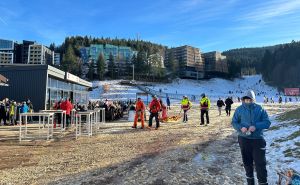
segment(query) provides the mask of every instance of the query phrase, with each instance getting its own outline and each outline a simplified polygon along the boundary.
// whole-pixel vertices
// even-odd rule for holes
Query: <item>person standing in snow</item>
[[[181,102],[181,108],[184,112],[183,118],[183,122],[186,123],[188,121],[188,117],[187,113],[190,108],[191,108],[192,104],[189,100],[187,96],[183,96],[183,98]]]
[[[219,113],[219,117],[221,115],[222,107],[225,106],[224,102],[220,97],[218,101],[217,100],[217,105]]]
[[[279,104],[283,103],[282,102],[282,97],[280,95],[279,100]]]
[[[255,96],[254,92],[250,89],[242,98],[242,104],[236,110],[232,119],[232,124],[233,128],[237,131],[238,135],[238,140],[240,148],[245,171],[246,171],[246,177],[248,185],[254,185],[254,167],[253,163],[254,161],[258,181],[260,185],[268,185],[267,180],[266,157],[266,142],[263,137],[263,130],[269,128],[271,124],[267,112],[259,105],[255,103]]]
[[[201,117],[201,121],[200,125],[204,125],[204,113],[206,116],[206,123],[209,124],[209,116],[210,102],[209,98],[203,93],[204,94],[201,94],[202,99],[200,101]]]
[[[225,105],[226,115],[229,116],[230,116],[231,110],[231,106],[233,103],[232,98],[228,97],[225,101],[225,103],[226,107]]]

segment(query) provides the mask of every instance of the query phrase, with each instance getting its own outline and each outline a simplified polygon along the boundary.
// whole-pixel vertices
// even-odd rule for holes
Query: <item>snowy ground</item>
[[[262,79],[261,75],[254,75],[252,76],[246,76],[242,78],[236,79],[232,81],[218,78],[207,80],[198,81],[194,80],[179,79],[175,80],[171,83],[153,83],[152,86],[147,86],[151,89],[165,93],[171,93],[191,96],[194,95],[199,95],[203,93],[207,94],[213,101],[219,98],[219,97],[224,98],[230,96],[234,97],[235,102],[237,97],[241,97],[247,90],[251,89],[255,91],[257,98],[257,102],[263,102],[263,97],[266,96],[270,99],[272,97],[278,103],[279,93],[276,88],[270,86],[265,83]],[[134,100],[136,97],[136,92],[142,92],[135,87],[123,85],[119,85],[120,80],[115,80],[111,81],[97,81],[93,82],[93,86],[100,86],[90,93],[90,99],[103,99],[122,100],[126,100],[130,99]],[[109,86],[109,90],[106,92],[104,92],[103,87],[105,84]],[[283,95],[283,101],[286,99]],[[295,101],[294,97],[292,101]],[[146,97],[143,98],[146,100]],[[232,93],[228,93],[231,91]]]
[[[288,118],[284,121],[280,121],[279,115],[275,115],[271,117],[272,123],[271,127],[265,134],[265,138],[267,142],[267,158],[268,164],[269,178],[270,184],[275,184],[274,179],[276,180],[277,176],[274,170],[278,169],[293,168],[299,172],[300,170],[300,124],[298,119]],[[300,110],[296,113],[299,114]]]
[[[254,90],[257,96],[257,101],[262,103],[265,94],[269,99],[272,97],[276,100],[278,99],[278,95],[279,93],[276,88],[267,85],[262,79],[261,75],[254,75],[252,76],[246,76],[242,78],[233,80],[233,81],[217,78],[206,80],[199,81],[193,80],[185,80],[181,79],[175,80],[170,84],[156,84],[151,88],[158,91],[162,89],[162,92],[170,93],[174,93],[186,95],[199,95],[204,93],[210,97],[214,100],[218,99],[219,97],[223,98],[223,99],[231,95],[234,99],[243,95],[243,93],[250,89]],[[259,83],[260,79],[262,81]],[[234,92],[232,93],[228,92]]]

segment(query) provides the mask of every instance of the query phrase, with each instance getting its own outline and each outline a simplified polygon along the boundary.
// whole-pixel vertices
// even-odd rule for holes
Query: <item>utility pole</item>
[[[134,80],[134,63],[133,65],[133,82]]]

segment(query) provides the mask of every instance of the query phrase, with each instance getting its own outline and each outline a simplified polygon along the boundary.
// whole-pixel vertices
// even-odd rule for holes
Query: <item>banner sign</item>
[[[299,96],[300,93],[299,88],[285,88],[284,91],[286,96]]]

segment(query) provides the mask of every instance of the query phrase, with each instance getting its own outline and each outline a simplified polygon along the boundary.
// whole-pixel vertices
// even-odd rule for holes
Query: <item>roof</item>
[[[49,65],[31,64],[0,64],[0,72],[6,68],[18,70],[47,70],[48,74],[49,75],[59,79],[67,81],[81,85],[88,87],[92,87],[92,83],[87,81],[80,78],[79,77],[67,72],[65,72],[61,70]]]

